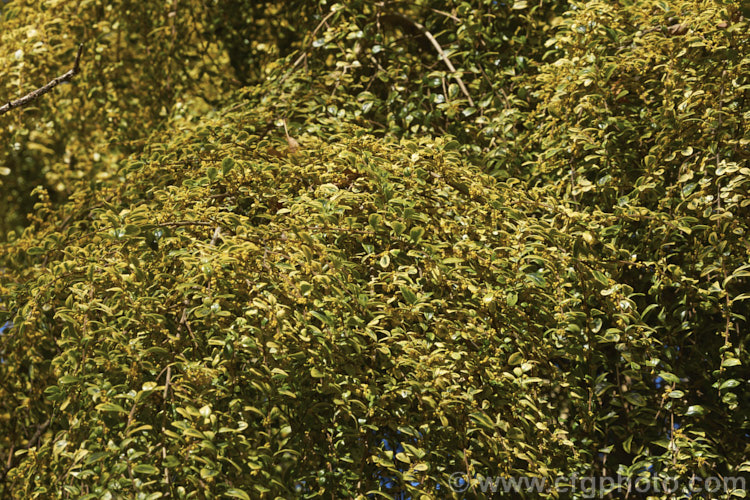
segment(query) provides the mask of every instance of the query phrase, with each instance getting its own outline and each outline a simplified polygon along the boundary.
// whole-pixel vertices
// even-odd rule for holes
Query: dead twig
[[[400,18],[411,24],[419,30],[430,42],[437,52],[440,58],[448,68],[453,75],[462,92],[466,97],[470,105],[474,107],[474,102],[463,81],[457,73],[456,69],[443,49],[430,31],[426,29],[423,25],[407,17],[400,14],[395,14]]]
[[[60,84],[71,80],[75,75],[79,73],[79,66],[84,44],[80,44],[78,49],[73,68],[64,74],[52,80],[42,87],[14,101],[12,101],[0,107],[0,115],[4,114],[13,109],[23,107],[50,91]]]
[[[294,154],[294,153],[298,151],[300,147],[300,144],[294,138],[290,136],[288,131],[285,118],[282,120],[289,149],[290,153]]]
[[[453,20],[457,23],[460,24],[462,23],[462,20],[454,15],[448,12],[432,8],[430,10],[433,12],[440,14]]]
[[[161,430],[163,434],[166,429],[167,407],[168,397],[171,380],[171,365],[167,365],[166,370],[166,379],[163,393],[162,414]],[[169,470],[166,466],[164,469],[164,479],[166,484],[170,484]],[[166,444],[162,444],[162,460],[166,460],[167,455]]]
[[[295,69],[306,57],[309,51],[309,47],[305,49],[293,63],[291,67],[282,77],[279,82],[279,85],[285,81],[291,74]],[[311,46],[317,33],[320,29],[338,10],[332,10],[323,18],[313,31],[310,37],[310,44]]]
[[[467,456],[466,450],[464,447],[463,452],[464,463],[466,468],[466,477],[465,479],[469,484],[471,488],[473,493],[476,495],[476,489],[472,481],[471,480],[470,467]]]
[[[38,426],[35,432],[28,442],[26,448],[28,450],[34,447],[41,436],[45,432],[47,428],[50,424],[51,420],[47,418],[47,420]]]
[[[210,242],[210,246],[215,246],[220,238],[221,238],[221,227],[217,226]]]

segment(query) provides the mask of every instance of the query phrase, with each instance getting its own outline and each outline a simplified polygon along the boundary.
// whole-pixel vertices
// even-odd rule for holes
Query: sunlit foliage
[[[0,343],[0,496],[16,498],[338,498],[403,495],[413,498],[483,496],[476,481],[462,494],[449,491],[451,473],[473,478],[528,475],[549,479],[578,476],[677,477],[740,476],[750,471],[747,380],[750,283],[749,53],[748,9],[735,2],[652,1],[276,2],[172,0],[168,2],[10,2],[0,13],[0,101],[15,99],[70,69],[78,42],[86,45],[81,74],[27,108],[0,116],[0,231]],[[684,490],[655,498],[689,498]],[[600,492],[621,499],[624,491]]]

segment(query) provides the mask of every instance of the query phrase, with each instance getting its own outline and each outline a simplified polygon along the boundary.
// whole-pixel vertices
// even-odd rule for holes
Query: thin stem
[[[4,114],[13,109],[23,107],[29,104],[35,100],[53,89],[60,84],[71,80],[75,75],[79,73],[79,66],[84,44],[80,44],[78,49],[73,68],[61,76],[52,80],[45,85],[14,101],[12,101],[0,107],[0,115]]]
[[[465,85],[460,76],[456,74],[458,72],[443,49],[430,31],[426,29],[423,25],[407,17],[400,14],[395,14],[399,17],[410,23],[420,31],[430,42],[436,50],[440,58],[452,73],[462,92],[466,96],[468,101],[471,106],[474,106],[474,102]]]

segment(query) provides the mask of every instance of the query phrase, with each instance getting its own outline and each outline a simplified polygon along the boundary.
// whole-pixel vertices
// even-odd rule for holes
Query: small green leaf
[[[389,266],[390,262],[390,258],[388,254],[384,254],[381,258],[379,262],[380,266],[385,269]]]
[[[151,391],[156,389],[157,385],[157,383],[152,381],[148,381],[148,382],[143,383],[142,388],[143,391]]]
[[[591,272],[595,279],[604,285],[609,285],[609,280],[606,275],[596,270],[592,269]]]
[[[730,389],[736,387],[740,385],[739,381],[735,379],[727,379],[729,380],[725,380],[720,386],[719,389]]]
[[[693,182],[694,183],[689,183],[685,185],[682,189],[682,195],[686,197],[690,195],[693,192],[697,185],[697,183]]]
[[[66,375],[61,377],[58,381],[61,385],[69,385],[78,382],[78,377],[73,376],[69,375]]]
[[[641,407],[646,405],[646,401],[643,396],[635,392],[626,392],[624,397],[630,404]]]
[[[420,241],[425,231],[424,228],[420,227],[415,227],[410,230],[410,238],[412,241],[416,243]]]
[[[108,403],[103,403],[96,405],[95,409],[106,412],[110,412],[127,413],[122,406],[110,402],[106,402]]]
[[[475,412],[469,416],[476,421],[480,425],[486,429],[493,430],[493,432],[496,426],[493,421],[489,417],[489,416],[482,412]]]
[[[98,451],[100,452],[95,452],[88,456],[87,456],[85,461],[83,462],[87,465],[89,465],[105,458],[111,455],[111,453],[106,451]]]
[[[378,228],[381,224],[382,218],[379,214],[375,213],[374,213],[370,215],[368,219],[368,223],[372,228],[377,230]]]
[[[154,475],[159,474],[159,469],[153,465],[145,464],[140,464],[133,467],[133,472],[140,474]]]
[[[698,416],[706,414],[706,410],[703,406],[699,405],[692,405],[687,408],[687,409],[684,415],[687,416]]]
[[[412,290],[407,287],[402,285],[400,288],[403,297],[406,301],[408,304],[412,305],[416,303],[418,299],[416,295]]]
[[[323,323],[330,326],[334,326],[335,322],[334,321],[330,316],[323,312],[314,311],[310,311],[310,315],[321,321]]]
[[[524,433],[523,430],[518,427],[513,427],[508,431],[507,436],[511,439],[517,441],[524,441],[526,438]]]
[[[680,381],[679,377],[671,373],[667,372],[661,372],[657,375],[661,378],[666,382],[670,384],[677,383]]]
[[[448,265],[453,264],[459,264],[464,262],[464,259],[456,257],[448,257],[448,258],[442,260],[443,263]]]
[[[49,386],[44,390],[45,398],[51,401],[59,401],[65,398],[65,393],[62,392],[58,386]]]
[[[634,435],[630,434],[627,439],[623,442],[623,449],[626,453],[630,453],[632,442]]]
[[[227,157],[221,162],[221,167],[223,175],[225,175],[230,171],[232,170],[235,164],[235,162],[233,158]]]
[[[206,479],[214,477],[218,475],[220,473],[217,470],[204,467],[200,470],[200,475],[202,479]]]
[[[306,281],[303,281],[299,283],[299,290],[301,295],[304,296],[308,295],[313,289],[313,285]]]
[[[523,354],[520,352],[514,352],[508,359],[508,364],[512,366],[519,365],[523,362],[524,358]]]

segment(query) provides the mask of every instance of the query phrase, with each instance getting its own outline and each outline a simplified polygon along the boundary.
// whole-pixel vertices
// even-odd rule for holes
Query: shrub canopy
[[[659,498],[688,497],[691,476],[741,476],[749,471],[747,379],[750,200],[747,9],[729,2],[538,2],[251,2],[228,0],[215,2],[42,2],[12,1],[0,13],[0,101],[17,98],[67,70],[78,42],[86,42],[82,75],[24,109],[3,116],[1,156],[0,325],[0,409],[0,496],[23,498],[234,498],[450,496],[451,475],[559,477],[606,476],[681,478],[681,490]]]

